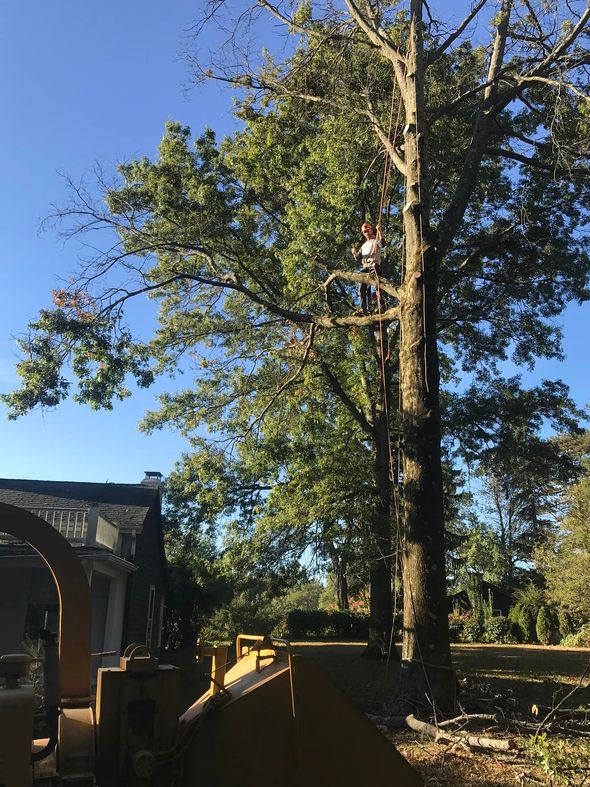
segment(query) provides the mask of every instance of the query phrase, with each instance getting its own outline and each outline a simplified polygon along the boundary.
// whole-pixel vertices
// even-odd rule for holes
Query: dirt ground
[[[453,645],[452,651],[459,687],[472,701],[481,703],[481,710],[494,711],[514,707],[521,716],[528,713],[532,704],[552,707],[579,682],[590,659],[590,651],[583,649],[566,649],[559,647],[496,645]],[[554,782],[541,770],[533,766],[528,758],[520,751],[490,754],[442,746],[409,731],[383,731],[423,776],[426,785],[497,787],[562,784],[567,782]],[[297,642],[292,644],[296,651],[314,658],[360,709],[377,717],[385,717],[397,684],[399,669],[396,661],[368,661],[362,658],[363,643],[333,642]],[[568,701],[569,708],[590,704],[589,680],[585,680],[582,687]],[[570,784],[575,785],[590,784],[586,775],[572,774]],[[528,714],[532,726],[536,723],[535,716]],[[526,735],[518,741],[523,745]],[[587,749],[586,740],[580,745]]]

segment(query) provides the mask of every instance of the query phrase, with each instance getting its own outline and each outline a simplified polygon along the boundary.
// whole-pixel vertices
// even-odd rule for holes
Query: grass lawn
[[[484,704],[481,709],[491,712],[513,705],[521,715],[526,713],[532,704],[552,706],[577,684],[590,660],[590,650],[524,645],[461,645],[452,645],[453,658],[460,686],[465,686],[467,695]],[[469,752],[458,748],[446,748],[419,737],[410,731],[387,733],[396,746],[421,773],[428,785],[498,787],[557,784],[518,753],[511,752],[504,755]],[[293,644],[295,651],[314,658],[363,711],[378,715],[387,715],[387,707],[396,688],[399,672],[398,662],[368,661],[362,658],[363,643],[337,642],[298,642]],[[585,680],[583,686],[567,702],[567,707],[590,706],[590,680]],[[559,784],[588,785],[590,781],[585,775],[573,774],[570,781]],[[578,747],[590,756],[588,740],[583,740]]]

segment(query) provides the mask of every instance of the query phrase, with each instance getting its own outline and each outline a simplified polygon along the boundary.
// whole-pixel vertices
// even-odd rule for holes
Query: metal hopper
[[[218,659],[213,668],[215,683],[180,719],[184,747],[183,782],[188,787],[203,785],[210,787],[253,787],[260,784],[270,784],[282,787],[367,787],[374,785],[397,787],[421,787],[423,780],[396,749],[330,680],[312,660],[293,653],[288,644],[259,637],[252,648],[244,652],[243,643],[246,638],[242,636],[237,641],[238,662],[225,676]]]

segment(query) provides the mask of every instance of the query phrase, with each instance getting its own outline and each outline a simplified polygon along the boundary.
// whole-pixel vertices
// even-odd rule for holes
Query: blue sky
[[[77,251],[75,244],[63,246],[52,231],[38,234],[39,220],[50,211],[51,202],[64,202],[65,186],[60,171],[76,180],[89,175],[96,160],[108,171],[119,161],[154,153],[167,119],[175,119],[197,131],[208,125],[223,135],[233,128],[230,92],[213,85],[191,90],[187,63],[180,57],[199,6],[192,0],[178,0],[165,4],[158,0],[104,0],[100,5],[70,0],[47,3],[16,4],[14,0],[3,5],[0,29],[0,99],[4,114],[0,130],[0,232],[4,259],[0,269],[2,308],[0,312],[0,390],[8,391],[18,383],[15,372],[16,348],[13,339],[50,299],[51,290],[76,267]],[[154,390],[140,392],[108,412],[94,412],[70,402],[53,411],[35,413],[10,423],[0,408],[0,477],[12,477],[129,482],[139,481],[145,469],[168,472],[186,446],[180,437],[167,431],[145,437],[136,427],[143,412],[153,405]],[[566,363],[541,362],[530,380],[559,376],[571,385],[574,397],[581,406],[590,401],[586,348],[590,307],[571,307],[564,316]]]
[[[186,90],[189,83],[187,64],[180,56],[197,9],[196,3],[182,0],[164,4],[159,0],[106,0],[99,4],[61,0],[55,3],[4,4],[0,37],[1,102],[4,120],[0,127],[0,233],[4,260],[0,268],[0,287],[4,298],[0,315],[0,391],[16,387],[16,349],[12,337],[24,329],[28,320],[50,301],[51,289],[76,266],[76,245],[63,245],[52,232],[38,233],[39,220],[66,196],[61,171],[76,180],[88,174],[97,160],[109,171],[118,161],[154,153],[167,119],[179,120],[197,131],[208,124],[223,134],[233,128],[230,94],[215,87]],[[140,481],[146,468],[167,473],[184,448],[181,438],[168,431],[145,437],[136,428],[141,415],[153,402],[153,392],[141,392],[109,412],[94,412],[70,402],[53,411],[37,412],[10,423],[0,411],[0,476],[57,479],[129,482]]]

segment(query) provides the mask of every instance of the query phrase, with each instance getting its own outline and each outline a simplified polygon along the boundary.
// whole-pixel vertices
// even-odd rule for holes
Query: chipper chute
[[[215,683],[181,718],[181,733],[185,741],[183,770],[186,787],[227,787],[238,784],[244,787],[270,783],[284,787],[365,787],[373,785],[396,787],[420,787],[422,779],[396,749],[327,677],[311,659],[293,653],[287,643],[281,646],[265,638],[257,638],[256,644],[244,653],[244,637],[239,637],[237,644],[238,662],[224,677],[214,667]]]

